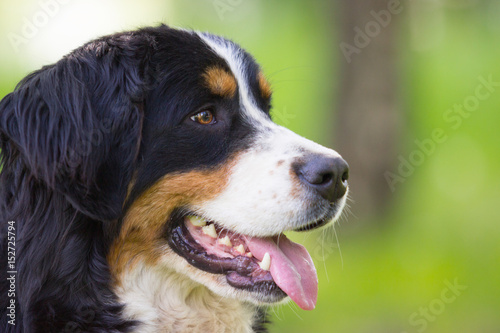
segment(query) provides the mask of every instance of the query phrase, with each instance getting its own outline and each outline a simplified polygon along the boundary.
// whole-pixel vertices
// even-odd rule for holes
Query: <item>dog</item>
[[[0,138],[1,160],[0,189],[1,260],[0,281],[0,331],[8,332],[267,332],[266,306],[293,300],[301,309],[310,310],[315,307],[318,281],[313,261],[304,247],[289,240],[283,233],[287,231],[306,231],[330,225],[341,215],[348,192],[348,165],[338,153],[306,139],[272,122],[270,114],[272,90],[262,71],[251,55],[233,42],[218,36],[160,25],[103,37],[90,42],[68,54],[55,64],[46,66],[24,78],[0,103]]]

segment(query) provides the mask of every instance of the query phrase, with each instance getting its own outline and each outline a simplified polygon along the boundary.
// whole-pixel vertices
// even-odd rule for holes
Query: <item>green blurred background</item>
[[[367,6],[351,9],[351,14],[360,14],[361,21],[352,21],[345,8],[353,4],[346,1],[156,0],[133,1],[129,0],[25,0],[0,3],[0,97],[4,96],[29,72],[54,61],[84,42],[100,35],[162,22],[175,26],[217,33],[233,39],[253,54],[263,67],[274,88],[274,115],[277,122],[311,139],[339,150],[351,165],[351,213],[345,213],[334,229],[290,236],[306,244],[316,264],[320,282],[320,291],[316,310],[307,312],[290,303],[269,310],[273,320],[270,332],[440,332],[500,332],[500,243],[499,238],[500,172],[500,93],[495,83],[500,81],[500,0],[401,0],[400,10],[386,27],[379,25],[380,33],[372,32],[371,45],[357,50],[349,63],[341,50],[342,41],[354,46],[355,39],[344,39],[358,27],[364,30],[366,23],[377,21]],[[396,121],[388,122],[366,110],[366,118],[361,117],[348,127],[342,127],[351,110],[341,101],[346,94],[343,83],[359,68],[376,68],[384,58],[394,74],[389,101]],[[362,174],[371,164],[360,165],[367,147],[355,140],[365,133],[386,132],[388,123],[396,138],[368,151],[387,160],[388,168],[370,175],[377,180],[365,190]],[[362,85],[352,85],[348,90],[358,94],[356,99],[376,106],[381,96],[364,92]],[[447,136],[426,153],[415,141],[428,142],[437,127]],[[387,181],[387,172],[401,176],[402,160],[418,160],[392,188]],[[369,71],[362,71],[357,78],[363,82],[371,80],[382,86],[387,84],[385,76],[369,77]],[[452,113],[454,104],[468,104],[472,112]],[[363,193],[382,198],[373,209]],[[478,89],[488,97],[473,99]],[[378,143],[377,134],[364,139]],[[480,78],[495,82],[485,87]],[[390,4],[372,1],[382,9]],[[453,113],[456,123],[448,119]],[[38,24],[33,30],[29,22]],[[390,44],[379,43],[391,39]]]

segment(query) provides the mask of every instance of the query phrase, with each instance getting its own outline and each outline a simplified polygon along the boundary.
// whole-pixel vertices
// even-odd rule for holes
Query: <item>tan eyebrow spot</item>
[[[261,95],[264,99],[268,99],[270,98],[272,94],[272,90],[270,85],[269,83],[262,72],[259,72],[257,76],[259,87],[261,94]]]
[[[235,77],[230,73],[223,69],[219,67],[209,67],[203,75],[204,82],[206,86],[213,94],[218,95],[222,97],[232,97],[236,94],[237,85]]]

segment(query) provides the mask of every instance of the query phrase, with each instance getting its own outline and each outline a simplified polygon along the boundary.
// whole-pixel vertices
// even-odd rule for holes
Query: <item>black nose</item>
[[[321,155],[313,155],[295,164],[293,167],[295,172],[299,178],[301,182],[312,190],[316,192],[324,198],[332,202],[340,198],[345,195],[347,188],[348,173],[349,173],[348,165],[341,157],[328,157]]]

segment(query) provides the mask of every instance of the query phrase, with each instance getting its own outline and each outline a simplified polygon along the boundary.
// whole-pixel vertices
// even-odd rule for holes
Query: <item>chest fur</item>
[[[132,320],[138,320],[141,324],[137,327],[136,332],[149,333],[170,332],[174,333],[201,332],[205,333],[214,332],[251,333],[258,316],[256,306],[216,295],[207,288],[173,271],[164,271],[160,272],[142,267],[136,267],[132,273],[118,285],[115,291],[120,299],[125,305],[124,316]]]

